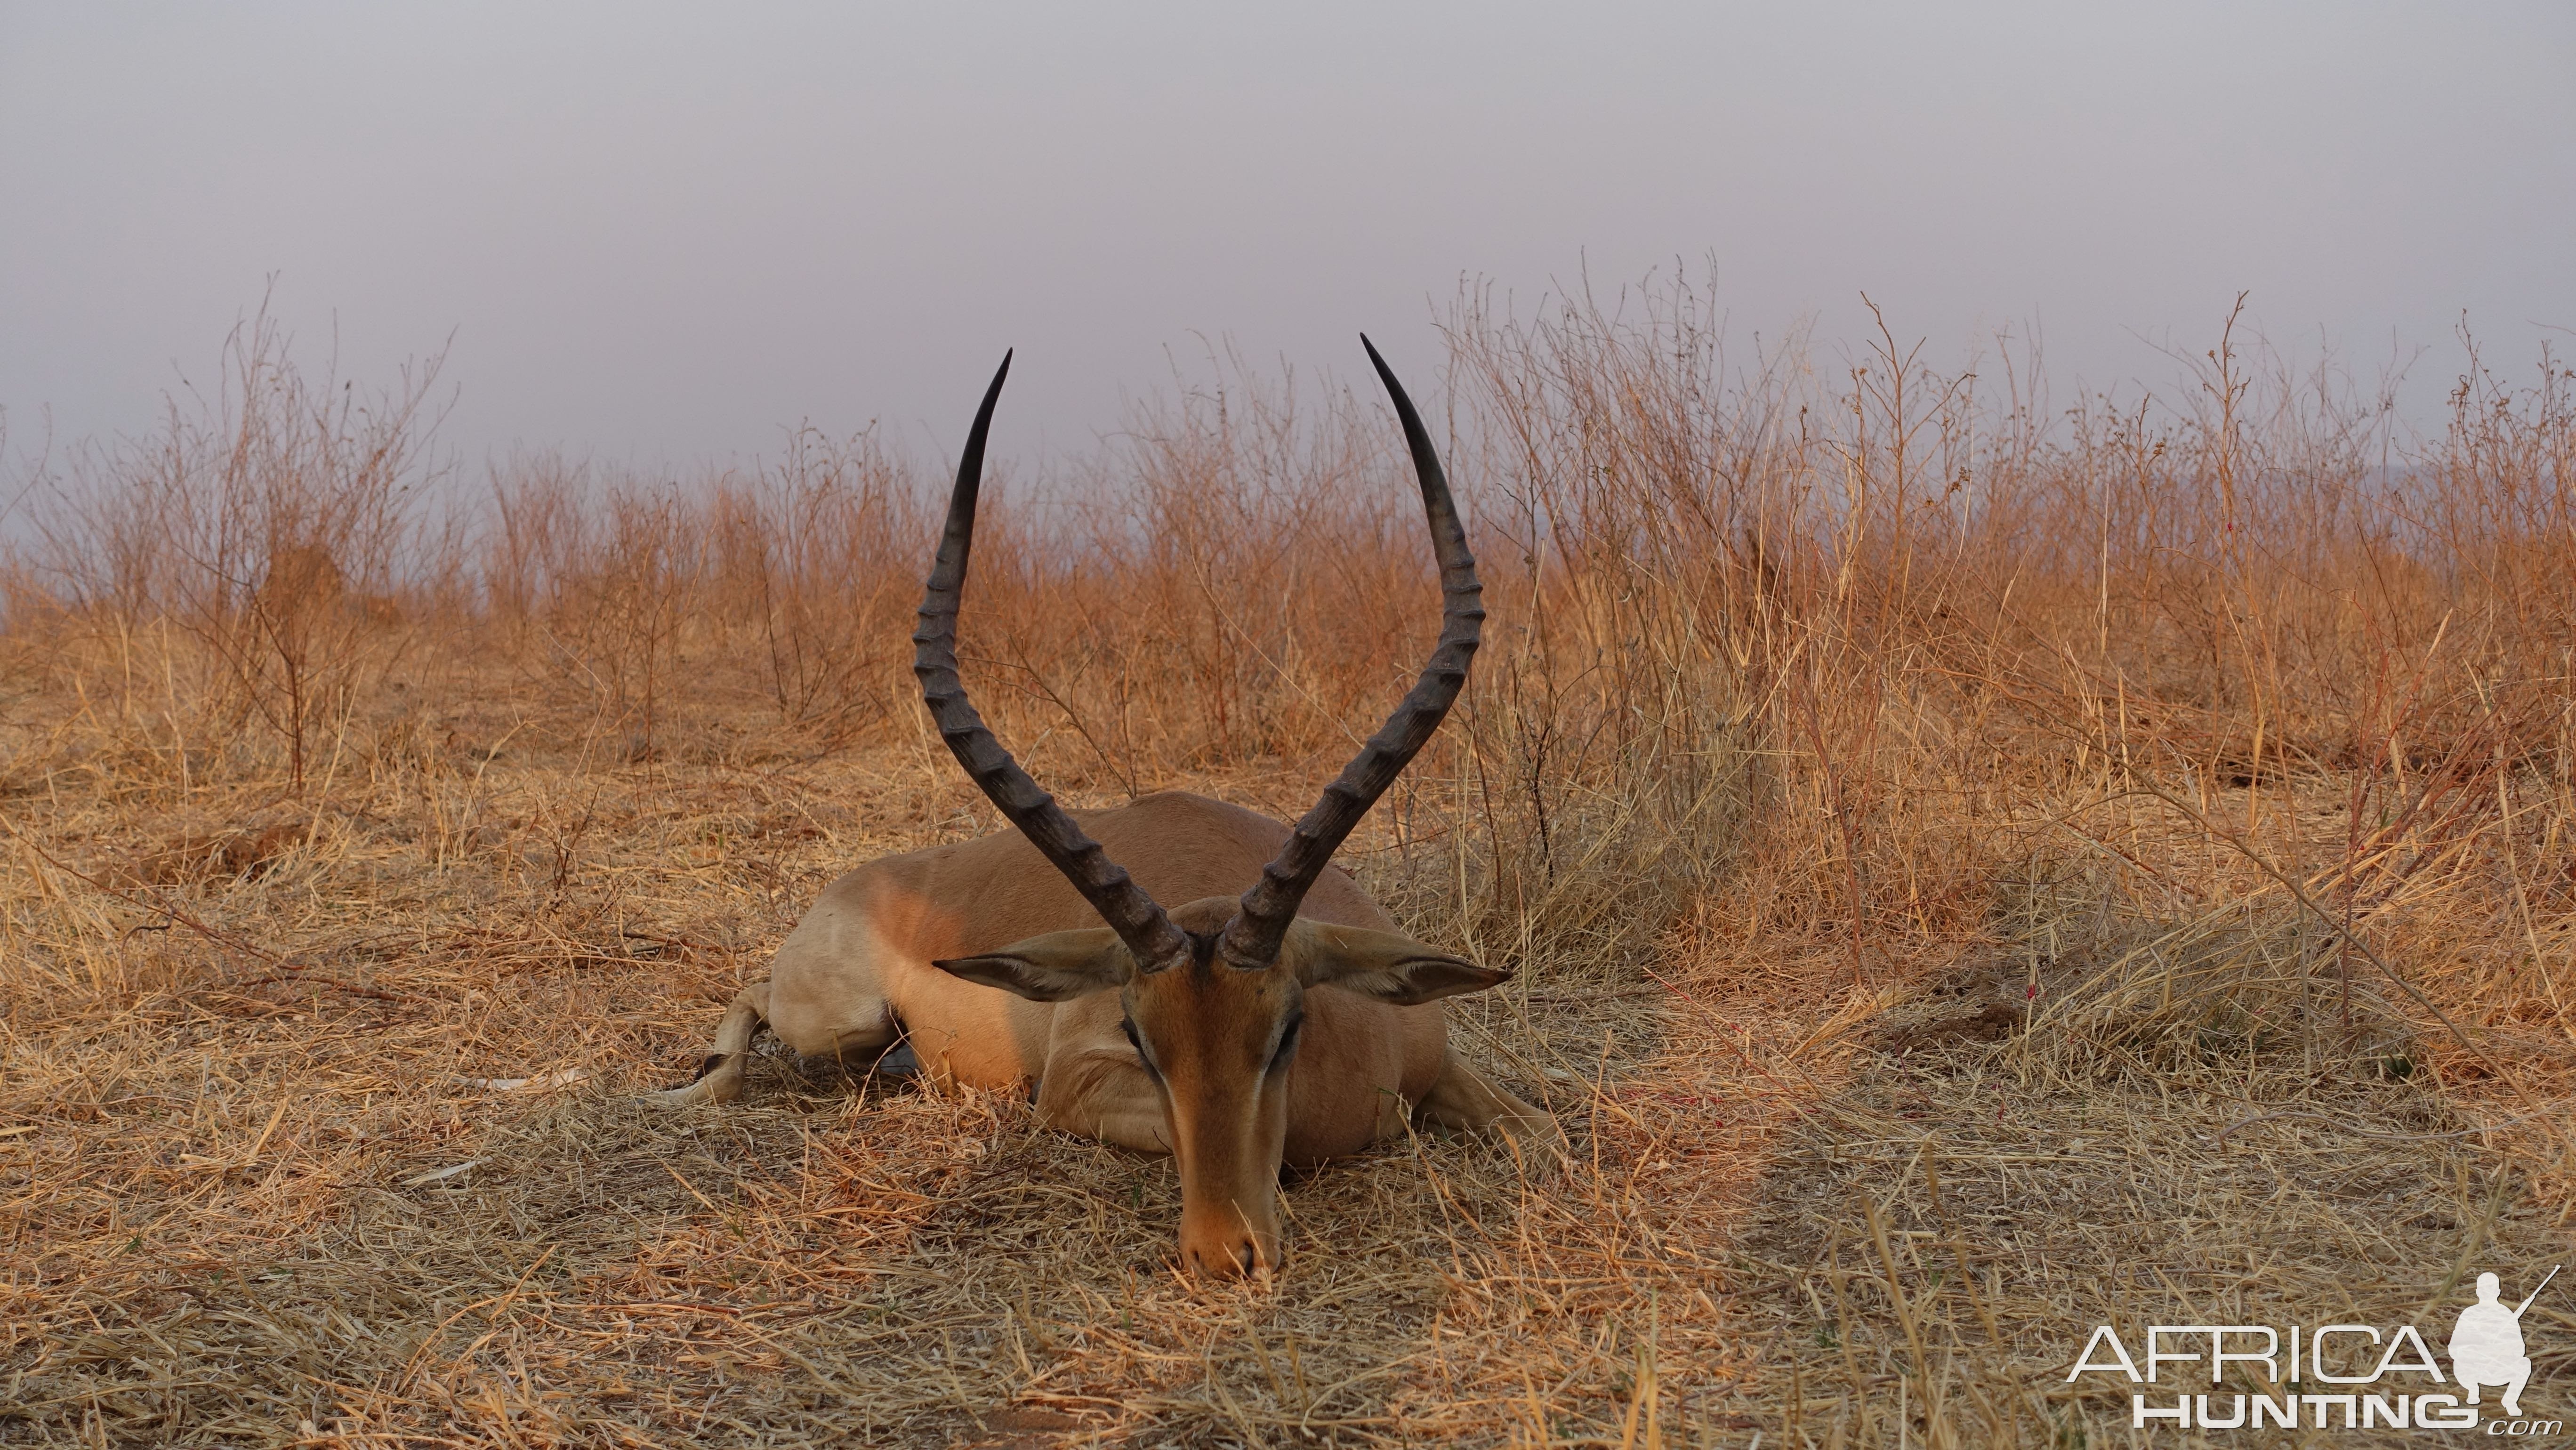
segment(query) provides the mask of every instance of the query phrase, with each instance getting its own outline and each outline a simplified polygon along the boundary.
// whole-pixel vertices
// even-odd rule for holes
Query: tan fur
[[[1001,1090],[1036,1081],[1038,1114],[1062,1130],[1182,1159],[1184,1260],[1220,1272],[1266,1268],[1280,1257],[1275,1181],[1281,1163],[1310,1164],[1353,1153],[1417,1120],[1457,1131],[1498,1125],[1555,1140],[1555,1122],[1449,1056],[1442,1002],[1394,1005],[1361,992],[1395,990],[1376,968],[1394,957],[1440,955],[1408,939],[1344,872],[1329,868],[1307,894],[1278,965],[1255,973],[1215,964],[1134,977],[1123,949],[1076,890],[1018,833],[1009,832],[878,860],[835,879],[778,951],[768,980],[745,990],[727,1012],[700,1080],[661,1097],[674,1103],[725,1102],[740,1093],[744,1053],[762,1022],[801,1055],[869,1062],[905,1033],[925,1070],[942,1080]],[[1168,791],[1117,808],[1075,813],[1084,829],[1156,899],[1186,931],[1213,933],[1289,833],[1272,819],[1198,795]],[[1013,950],[1027,961],[1109,974],[1068,1001],[1035,1001],[932,966]],[[1304,1024],[1284,1071],[1263,1076],[1283,1019],[1302,1009]],[[1134,1019],[1166,1079],[1159,1088],[1120,1024]],[[1472,971],[1479,987],[1503,976],[1441,957],[1452,980]]]

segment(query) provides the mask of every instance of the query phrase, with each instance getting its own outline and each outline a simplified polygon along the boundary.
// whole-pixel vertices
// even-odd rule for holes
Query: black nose
[[[1262,1256],[1255,1240],[1247,1236],[1225,1250],[1226,1270],[1248,1278],[1262,1269]],[[1188,1253],[1188,1260],[1194,1269],[1204,1272],[1214,1269],[1214,1257],[1192,1248]],[[1284,1243],[1268,1262],[1273,1271],[1283,1268],[1287,1255]]]

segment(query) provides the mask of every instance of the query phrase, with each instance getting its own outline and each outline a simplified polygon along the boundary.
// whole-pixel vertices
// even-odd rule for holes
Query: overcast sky
[[[370,382],[441,346],[460,396],[444,438],[470,460],[526,442],[675,467],[768,452],[800,420],[846,434],[877,418],[916,447],[950,451],[998,354],[1021,350],[998,449],[1080,448],[1220,337],[1262,365],[1354,373],[1365,327],[1426,393],[1437,378],[1437,318],[1471,277],[1521,298],[1709,260],[1740,339],[1811,316],[1827,348],[1859,334],[1863,290],[1946,362],[1998,327],[2042,330],[2059,389],[2173,375],[2143,338],[2206,347],[2236,291],[2276,342],[2337,349],[2362,373],[2422,344],[2419,402],[2438,401],[2463,312],[2499,360],[2519,366],[2576,320],[2576,5],[1997,6],[1063,5],[0,5],[0,392],[15,450],[148,424],[163,391],[209,377],[225,334],[270,288],[303,362]]]

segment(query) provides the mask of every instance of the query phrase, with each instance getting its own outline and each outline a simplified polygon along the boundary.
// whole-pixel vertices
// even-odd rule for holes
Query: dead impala
[[[1440,466],[1416,411],[1375,348],[1362,339],[1400,418],[1418,478],[1444,588],[1444,627],[1427,668],[1397,709],[1293,829],[1247,810],[1186,792],[1159,793],[1110,810],[1069,812],[1032,781],[981,720],[959,681],[954,639],[989,425],[1010,361],[994,377],[967,438],[939,550],[918,615],[915,670],[937,728],[967,773],[1017,830],[878,860],[834,880],[777,952],[769,979],[746,988],[727,1010],[697,1081],[660,1097],[676,1103],[729,1102],[741,1091],[746,1051],[764,1022],[798,1054],[870,1062],[903,1035],[934,1078],[998,1089],[1036,1080],[1036,1112],[1052,1127],[1179,1160],[1183,1263],[1216,1274],[1266,1272],[1283,1258],[1278,1171],[1354,1153],[1416,1121],[1462,1131],[1495,1125],[1554,1144],[1554,1119],[1491,1084],[1448,1051],[1443,997],[1492,987],[1509,975],[1411,939],[1329,859],[1435,730],[1462,687],[1483,616],[1474,562]]]

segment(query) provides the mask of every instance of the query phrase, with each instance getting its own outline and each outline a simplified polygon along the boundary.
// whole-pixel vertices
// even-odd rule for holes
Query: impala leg
[[[1147,1153],[1168,1154],[1172,1151],[1160,1093],[1132,1055],[1103,1053],[1070,1060],[1051,1059],[1039,1087],[1036,1107],[1041,1120],[1059,1130]]]
[[[1415,1111],[1416,1121],[1463,1133],[1497,1127],[1516,1143],[1541,1145],[1551,1156],[1561,1159],[1565,1152],[1563,1131],[1554,1117],[1490,1082],[1455,1055],[1448,1056],[1441,1074]]]
[[[771,984],[765,980],[745,988],[728,1007],[696,1079],[685,1087],[647,1095],[648,1100],[674,1106],[730,1102],[740,1095],[744,1076],[744,1064],[753,1036],[768,1019]]]
[[[1392,1089],[1381,1087],[1378,1091],[1376,1120],[1372,1141],[1382,1141],[1404,1138],[1413,1119],[1416,1105],[1407,1101],[1400,1093]]]

